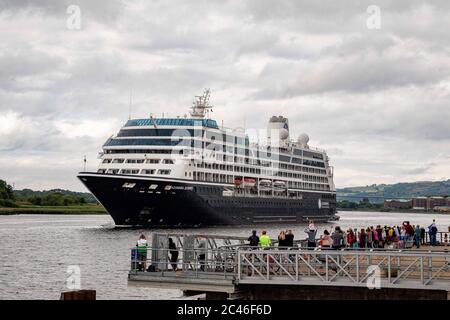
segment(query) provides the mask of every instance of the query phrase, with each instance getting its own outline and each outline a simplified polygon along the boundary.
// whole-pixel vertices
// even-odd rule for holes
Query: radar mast
[[[210,89],[205,89],[205,90],[202,96],[195,96],[195,98],[192,107],[192,111],[190,111],[191,116],[195,118],[204,118],[207,113],[208,112],[212,111],[212,107],[210,104]]]

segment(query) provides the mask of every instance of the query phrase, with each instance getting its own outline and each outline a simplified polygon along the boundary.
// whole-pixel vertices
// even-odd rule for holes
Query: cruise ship
[[[286,224],[301,223],[311,219],[318,221],[336,220],[336,194],[333,178],[333,168],[325,151],[310,147],[308,135],[302,134],[296,139],[290,139],[289,120],[282,116],[274,116],[269,119],[267,126],[257,138],[251,138],[248,130],[240,128],[231,129],[220,126],[211,118],[210,91],[206,89],[203,95],[195,97],[189,117],[129,119],[116,135],[111,136],[105,143],[99,155],[100,163],[97,172],[79,172],[78,177],[110,214],[117,226],[176,227],[218,225]]]

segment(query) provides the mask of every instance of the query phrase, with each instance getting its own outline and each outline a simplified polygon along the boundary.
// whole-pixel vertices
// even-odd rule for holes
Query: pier
[[[419,250],[409,249],[345,249],[337,250],[316,248],[312,250],[305,247],[304,241],[297,241],[293,248],[270,247],[265,249],[246,246],[246,238],[236,237],[163,234],[153,234],[152,244],[147,253],[146,265],[151,271],[142,271],[143,261],[139,261],[133,248],[128,276],[129,285],[179,289],[192,294],[206,293],[206,299],[396,299],[450,299],[450,255],[445,246]],[[169,237],[173,239],[177,246],[178,256],[174,272],[171,262],[168,241]],[[206,248],[198,248],[199,241],[206,241]],[[198,259],[203,253],[205,256],[204,260]]]

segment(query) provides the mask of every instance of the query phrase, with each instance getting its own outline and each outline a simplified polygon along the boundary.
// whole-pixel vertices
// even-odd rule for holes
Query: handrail
[[[192,242],[188,242],[195,247],[177,246],[176,250],[167,248],[164,241],[154,242],[154,246],[139,250],[135,247],[131,248],[132,254],[130,276],[144,274],[145,270],[155,272],[145,272],[149,280],[153,274],[161,281],[161,277],[170,277],[213,280],[220,278],[237,283],[311,284],[364,286],[370,277],[369,270],[377,269],[382,286],[392,287],[445,289],[450,291],[450,255],[447,249],[429,250],[386,248],[351,248],[345,247],[337,250],[327,247],[305,248],[298,243],[293,247],[285,247],[273,246],[264,248],[250,246],[241,242],[234,244],[228,240],[221,244],[208,235],[206,248],[199,248]],[[230,240],[237,237],[225,237]]]
[[[308,284],[370,286],[374,276],[376,277],[379,287],[430,288],[450,291],[450,255],[446,252],[376,252],[370,251],[310,250],[290,251],[283,253],[277,250],[258,250],[250,251],[238,251],[238,268],[237,283],[294,284]]]

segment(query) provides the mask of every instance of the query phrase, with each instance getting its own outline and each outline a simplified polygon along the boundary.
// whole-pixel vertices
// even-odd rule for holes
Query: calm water
[[[96,289],[98,299],[172,299],[181,297],[181,291],[127,286],[127,274],[129,266],[129,248],[135,244],[136,237],[142,232],[148,235],[159,230],[114,229],[111,217],[104,215],[68,216],[42,215],[19,215],[15,216],[0,216],[0,299],[59,299],[60,293],[68,290],[66,286],[67,270],[68,265],[78,265],[81,270],[81,285],[83,289]],[[317,225],[321,230],[339,225],[343,227],[364,227],[372,225],[398,224],[407,219],[412,223],[428,226],[434,217],[439,230],[446,230],[450,224],[450,215],[413,214],[370,212],[340,212],[341,220],[337,222]],[[176,232],[248,236],[253,227],[214,227],[210,228],[178,230]],[[271,237],[276,238],[280,229],[292,228],[297,239],[306,238],[303,230],[306,225],[274,225],[265,227]],[[255,228],[261,230],[262,226]]]

